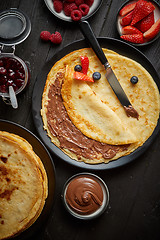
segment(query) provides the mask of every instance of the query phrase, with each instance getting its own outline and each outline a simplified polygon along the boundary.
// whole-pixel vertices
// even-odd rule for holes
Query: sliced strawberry
[[[136,24],[136,26],[141,32],[145,32],[149,29],[150,29],[152,25],[153,25],[155,21],[154,20],[154,12],[151,12],[151,13]]]
[[[144,43],[144,40],[142,32],[141,34],[129,34],[120,36],[122,39],[130,42],[138,44],[139,43]]]
[[[148,15],[155,9],[154,5],[150,2],[148,2],[143,0],[139,0],[136,4],[136,5],[133,11],[133,16],[132,20],[131,25],[134,25]]]
[[[141,34],[141,33],[136,27],[130,26],[126,26],[122,28],[122,35],[131,34]]]
[[[79,80],[85,81],[94,82],[93,78],[92,78],[85,74],[80,72],[76,72],[76,70],[73,75],[74,79]]]
[[[82,73],[87,74],[89,65],[89,60],[87,56],[82,56],[80,57],[81,59]]]
[[[121,19],[120,18],[120,23],[122,26],[126,26],[130,24],[132,19],[133,13],[133,11],[132,11],[129,13]]]
[[[119,14],[120,16],[124,16],[128,14],[130,12],[135,8],[136,3],[137,2],[126,5],[120,10]]]
[[[149,30],[144,33],[143,35],[145,39],[150,40],[152,39],[159,33],[160,29],[160,19],[158,19],[152,26]]]

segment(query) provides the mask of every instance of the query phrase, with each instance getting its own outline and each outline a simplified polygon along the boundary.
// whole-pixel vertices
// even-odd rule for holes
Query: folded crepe
[[[73,75],[74,69],[67,67],[63,85],[61,91],[65,107],[70,118],[74,124],[82,133],[91,138],[101,142],[117,145],[138,142],[144,142],[152,133],[157,123],[157,120],[159,116],[159,93],[156,85],[149,73],[138,63],[126,57],[118,55],[108,54],[107,57],[115,74],[132,104],[139,114],[139,119],[128,117],[124,109],[115,95],[108,82],[105,76],[105,70],[98,60],[96,56],[89,57],[89,68],[88,75],[91,77],[94,72],[97,71],[101,73],[101,80],[91,83],[74,79]],[[137,76],[139,80],[137,84],[133,85],[130,81],[131,76]]]

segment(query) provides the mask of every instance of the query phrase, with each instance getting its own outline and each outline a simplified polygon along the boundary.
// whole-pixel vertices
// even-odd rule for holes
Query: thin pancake
[[[85,48],[73,52],[67,55],[57,62],[52,68],[47,77],[42,99],[42,106],[41,113],[45,129],[52,142],[73,159],[93,164],[114,160],[131,153],[145,142],[152,133],[157,123],[159,116],[159,91],[154,81],[147,71],[139,64],[114,52],[107,49],[103,49],[114,71],[127,94],[131,102],[140,115],[139,120],[132,118],[128,118],[123,108],[120,104],[104,76],[104,70],[92,50]],[[99,71],[103,77],[98,81],[93,83],[80,82],[77,84],[84,87],[80,89],[76,87],[75,80],[68,83],[68,77],[64,78],[67,64],[73,73],[75,64],[80,64],[80,56],[89,56],[89,69],[87,73],[90,77],[94,71]],[[100,128],[99,119],[92,121],[92,109],[99,112],[99,118],[103,112],[102,117],[109,115],[110,120],[107,125],[113,128],[111,130],[112,138],[108,138],[107,127],[105,132],[103,132],[103,126],[99,132],[92,131],[97,128],[97,121]],[[124,141],[116,133],[115,127],[118,123],[112,125],[111,122],[116,120],[121,122],[119,127],[127,129],[127,134],[125,139],[125,143],[130,142],[134,142],[128,145],[119,145]],[[131,85],[130,80],[131,74],[138,75],[139,81],[137,85]],[[74,135],[69,141],[73,143],[73,147],[66,145],[72,131]],[[72,125],[68,131],[65,122],[67,118],[67,123],[71,120]],[[55,128],[61,128],[61,133],[55,133]],[[106,139],[113,143],[118,145],[112,145],[105,143]],[[78,145],[78,140],[77,136],[81,135],[81,140]],[[88,90],[83,94],[83,88]],[[61,92],[62,92],[64,102],[62,102]],[[63,82],[62,91],[59,90]],[[101,122],[106,124],[104,118]],[[62,115],[60,120],[60,114],[62,110]],[[145,91],[147,91],[148,96],[146,96]],[[113,112],[111,117],[109,112]],[[99,105],[98,109],[94,107]],[[107,109],[108,113],[103,110]],[[79,103],[83,100],[83,104]],[[64,117],[65,110],[67,112]],[[96,149],[92,148],[96,145]],[[104,135],[107,136],[105,140]],[[57,105],[53,106],[56,102]],[[90,109],[90,115],[88,113]]]
[[[0,239],[2,239],[15,236],[16,235],[23,231],[36,221],[42,210],[43,209],[48,192],[47,176],[45,170],[41,161],[37,155],[34,152],[30,144],[24,139],[16,135],[1,131],[0,134],[0,190]]]
[[[116,145],[127,144],[132,143],[137,141],[136,136],[131,132],[129,128],[124,125],[122,119],[106,104],[102,101],[100,97],[96,95],[96,92],[92,90],[92,85],[82,81],[76,80],[73,77],[73,71],[70,69],[72,71],[66,70],[65,78],[64,82],[62,86],[62,91],[61,91],[65,107],[70,118],[73,123],[84,135],[97,141],[103,142],[109,144]]]
[[[157,123],[159,115],[159,93],[156,84],[148,72],[138,63],[126,57],[118,55],[108,54],[107,57],[118,79],[134,107],[139,112],[139,119],[127,117],[126,113],[114,93],[106,79],[105,74],[105,70],[98,60],[96,56],[89,57],[89,68],[88,75],[91,76],[96,71],[101,72],[101,78],[99,81],[92,83],[76,80],[73,77],[74,68],[67,72],[62,88],[62,95],[66,109],[70,118],[76,127],[84,134],[90,138],[106,143],[116,145],[132,143],[137,142],[141,143],[147,140],[152,133]],[[139,80],[137,84],[133,85],[130,81],[131,76],[137,76]]]

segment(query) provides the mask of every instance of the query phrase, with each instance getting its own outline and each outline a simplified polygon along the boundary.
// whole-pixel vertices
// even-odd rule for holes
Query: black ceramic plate
[[[21,126],[12,122],[7,121],[3,120],[0,120],[0,131],[6,131],[11,133],[16,134],[24,138],[32,145],[33,149],[38,156],[39,156],[43,163],[45,167],[47,173],[48,181],[48,197],[46,201],[45,205],[41,214],[34,224],[27,229],[18,236],[13,239],[15,240],[19,240],[32,239],[33,235],[39,230],[43,227],[45,226],[45,222],[49,219],[49,216],[53,207],[55,191],[55,168],[50,155],[48,151],[41,141],[34,135],[28,130]]]
[[[72,22],[71,18],[67,16],[63,13],[63,10],[61,13],[57,13],[54,9],[53,5],[53,1],[51,0],[44,0],[46,5],[51,12],[57,17],[62,20],[70,22]],[[89,12],[86,16],[82,17],[82,20],[86,20],[87,19],[97,12],[101,5],[103,1],[104,0],[96,0],[90,8]]]
[[[63,160],[71,164],[82,168],[98,170],[102,170],[116,168],[126,164],[134,160],[142,154],[150,145],[157,134],[160,126],[160,120],[159,120],[156,128],[151,137],[144,143],[142,147],[140,147],[132,153],[126,156],[122,157],[117,160],[112,161],[107,164],[102,163],[93,165],[82,162],[75,161],[70,158],[51,142],[49,138],[43,128],[43,124],[42,119],[40,113],[41,106],[41,102],[43,91],[48,73],[53,65],[55,63],[64,56],[69,53],[77,49],[80,49],[88,46],[85,40],[81,40],[73,43],[67,46],[53,56],[53,58],[45,64],[42,70],[38,76],[34,87],[32,101],[32,111],[35,125],[40,136],[40,137],[49,149],[55,154]],[[144,68],[149,71],[157,85],[160,90],[160,83],[158,75],[152,64],[150,62],[140,51],[130,45],[119,40],[114,39],[110,38],[97,38],[101,46],[102,47],[110,49],[128,57],[140,63]]]

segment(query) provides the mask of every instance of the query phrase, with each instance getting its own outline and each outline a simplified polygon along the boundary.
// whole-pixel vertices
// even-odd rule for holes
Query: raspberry
[[[82,14],[80,10],[73,10],[71,13],[71,17],[73,21],[78,21],[82,18]]]
[[[76,1],[74,0],[66,0],[66,2],[70,3],[74,3]]]
[[[71,4],[65,2],[63,8],[64,13],[66,16],[70,16],[71,13],[69,5]]]
[[[58,13],[60,13],[61,12],[63,8],[63,3],[59,0],[57,0],[53,2],[54,10]]]
[[[86,16],[88,14],[89,10],[89,6],[86,4],[81,4],[79,7],[80,12],[81,10],[82,16]]]
[[[50,38],[50,41],[55,44],[60,44],[62,41],[62,37],[60,33],[56,31],[54,35],[53,33]]]
[[[72,11],[77,9],[78,8],[75,3],[69,3],[65,2],[64,4],[64,8],[63,9],[64,13],[66,16],[70,16]]]
[[[84,3],[84,0],[75,0],[75,4],[78,6]]]
[[[87,4],[90,8],[94,2],[94,0],[85,0],[85,4]]]
[[[44,41],[48,41],[50,39],[51,35],[52,34],[48,31],[42,31],[40,34],[40,38]]]

